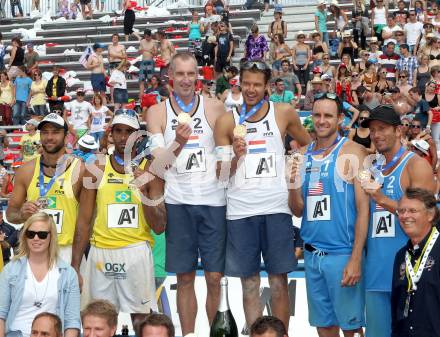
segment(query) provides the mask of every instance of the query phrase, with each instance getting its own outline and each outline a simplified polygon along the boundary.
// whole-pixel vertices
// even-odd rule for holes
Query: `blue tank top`
[[[354,240],[354,231],[357,213],[355,203],[355,197],[354,186],[344,181],[339,175],[336,169],[336,160],[342,146],[348,140],[344,136],[331,152],[324,158],[317,160],[309,155],[307,157],[306,166],[302,181],[303,181],[302,191],[304,203],[304,211],[301,228],[301,236],[304,242],[324,251],[329,253],[340,254],[351,254]],[[308,147],[312,148],[313,144]]]
[[[189,28],[189,40],[192,40],[201,39],[200,24],[198,23],[190,23]]]
[[[392,284],[393,265],[396,253],[400,249],[405,245],[408,239],[406,235],[401,228],[398,218],[395,214],[389,212],[372,200],[370,202],[370,218],[369,229],[367,239],[367,252],[365,268],[366,286],[366,291],[381,291],[390,292]],[[415,154],[409,151],[391,173],[384,176],[382,191],[387,197],[393,200],[397,200],[401,199],[403,192],[401,185],[401,175],[408,161]]]

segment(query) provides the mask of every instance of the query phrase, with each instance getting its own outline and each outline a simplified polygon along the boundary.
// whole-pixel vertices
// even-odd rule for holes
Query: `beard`
[[[59,144],[58,144],[52,149],[48,149],[46,145],[44,144],[42,144],[42,146],[45,152],[49,154],[54,154],[60,152],[64,147],[64,142]]]

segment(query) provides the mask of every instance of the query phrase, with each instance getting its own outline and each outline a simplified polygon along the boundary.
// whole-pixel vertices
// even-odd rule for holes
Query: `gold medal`
[[[233,131],[233,135],[236,137],[243,138],[245,137],[247,133],[247,129],[245,125],[241,124],[237,125],[236,125]]]
[[[44,197],[40,197],[40,199],[39,197],[37,201],[38,207],[41,209],[39,210],[47,209],[48,205],[48,198]]]
[[[358,177],[361,182],[366,182],[370,181],[371,177],[371,172],[367,169],[363,170],[362,170],[358,173]]]
[[[190,123],[192,120],[191,116],[188,113],[182,112],[177,116],[177,120],[179,124],[190,124]]]

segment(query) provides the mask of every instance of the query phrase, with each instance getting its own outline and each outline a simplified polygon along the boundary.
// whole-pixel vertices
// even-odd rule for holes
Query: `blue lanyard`
[[[394,156],[391,161],[384,166],[381,164],[377,164],[373,166],[382,172],[386,171],[395,165],[400,159],[403,155],[406,150],[405,149],[402,145],[399,150]]]
[[[305,155],[318,155],[324,152],[335,145],[340,141],[342,137],[338,134],[337,138],[335,140],[330,146],[313,151],[312,149],[315,143],[310,144],[310,145]]]
[[[123,158],[119,157],[115,152],[113,156],[117,164],[121,166],[124,166],[124,162],[125,163]]]
[[[243,124],[245,120],[246,120],[254,115],[263,105],[265,101],[263,98],[262,100],[253,107],[251,108],[249,112],[246,112],[247,108],[246,104],[244,103],[243,103],[240,114],[239,123],[239,124]]]
[[[194,95],[192,100],[187,106],[183,101],[177,94],[173,93],[175,99],[179,107],[183,112],[188,113],[191,111],[194,105],[195,101],[195,95]]]
[[[40,158],[40,162],[39,183],[39,189],[40,197],[45,197],[55,182],[58,177],[63,173],[61,172],[60,172],[62,165],[57,164],[54,176],[50,178],[49,182],[46,185],[44,182],[44,174],[42,158]]]

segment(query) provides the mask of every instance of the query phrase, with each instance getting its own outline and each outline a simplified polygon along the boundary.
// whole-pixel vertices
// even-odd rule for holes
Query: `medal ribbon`
[[[62,167],[64,167],[65,160],[63,158],[61,166],[57,163],[54,176],[50,178],[49,182],[46,185],[44,182],[44,175],[42,158],[40,156],[40,162],[39,183],[39,189],[40,197],[45,197],[55,182],[58,177],[62,174]]]
[[[335,145],[340,141],[342,137],[338,134],[338,135],[334,142],[329,146],[316,150],[312,150],[315,144],[315,142],[311,143],[305,154],[306,155],[318,155],[324,152]]]
[[[239,119],[239,124],[243,124],[245,121],[246,120],[254,115],[263,105],[265,101],[263,98],[261,101],[251,108],[249,112],[245,112],[247,111],[247,106],[244,102],[242,106]]]
[[[403,155],[405,151],[405,149],[402,145],[399,150],[394,156],[390,162],[388,163],[383,167],[382,165],[383,164],[375,165],[378,170],[382,172],[383,172],[394,166],[400,159]]]
[[[123,166],[124,166],[124,162],[125,163],[123,158],[119,157],[115,152],[114,154],[114,158],[118,165]]]
[[[439,233],[436,227],[433,227],[430,235],[422,251],[421,255],[416,261],[414,268],[411,263],[411,259],[408,251],[406,252],[405,257],[406,268],[405,270],[408,281],[408,292],[412,290],[417,290],[417,284],[421,277],[425,267],[427,260],[432,249],[435,243],[439,236]]]
[[[188,113],[191,111],[194,105],[195,101],[195,95],[194,95],[192,100],[187,106],[183,101],[177,94],[173,93],[173,95],[179,107],[183,112]]]

